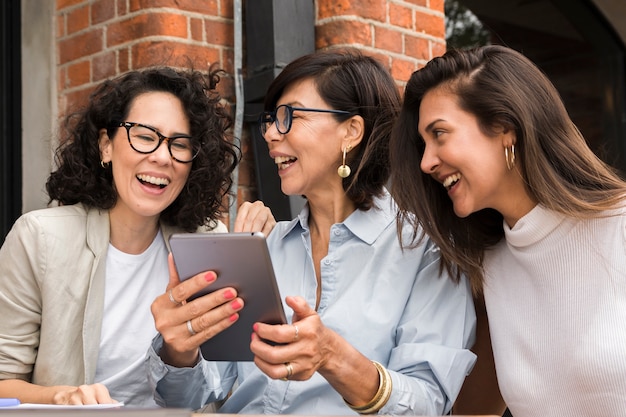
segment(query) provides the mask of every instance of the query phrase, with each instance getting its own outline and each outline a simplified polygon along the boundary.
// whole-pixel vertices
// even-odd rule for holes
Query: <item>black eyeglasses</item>
[[[341,114],[351,114],[347,111],[330,109],[319,109],[295,107],[285,104],[279,106],[273,111],[264,111],[260,116],[259,121],[261,133],[264,137],[269,127],[274,123],[279,133],[284,134],[288,133],[290,131],[292,124],[294,111],[302,111],[326,113]]]
[[[182,163],[190,163],[199,153],[201,146],[200,142],[187,135],[179,135],[171,137],[166,137],[153,127],[147,126],[139,123],[127,122],[122,122],[117,126],[126,128],[129,144],[137,152],[143,154],[149,154],[157,150],[164,140],[167,140],[168,150],[173,159]]]

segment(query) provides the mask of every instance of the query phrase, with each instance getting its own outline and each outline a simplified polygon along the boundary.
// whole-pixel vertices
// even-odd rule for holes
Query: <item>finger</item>
[[[108,390],[105,385],[98,383],[92,385],[95,395],[96,402],[99,404],[114,404],[119,402],[113,399],[112,399]]]
[[[310,306],[308,304],[304,298],[299,296],[287,296],[285,299],[286,304],[293,310],[292,323],[302,320],[307,317],[317,314],[315,310]]]
[[[244,227],[247,221],[251,207],[252,207],[252,203],[245,201],[238,209],[237,214],[234,225],[234,232],[244,232]]]
[[[70,404],[80,405],[81,404],[88,405],[97,404],[94,386],[92,385],[80,385],[72,396],[71,395]]]
[[[216,308],[210,310],[194,319],[189,320],[190,325],[196,334],[192,335],[186,323],[187,332],[191,337],[203,342],[213,337],[234,324],[239,318],[239,313],[244,307],[244,303],[243,299],[238,297],[233,299],[234,289],[225,292],[219,291],[218,295],[223,303]]]
[[[168,255],[168,262],[169,278],[169,282],[167,287],[168,291],[171,287],[172,288],[180,283],[180,280],[177,271],[172,253],[170,252]]]
[[[191,278],[177,284],[169,289],[171,292],[173,298],[180,303],[187,300],[217,280],[217,274],[213,271],[205,271],[196,275]],[[170,304],[171,302],[169,295],[165,294],[165,297]],[[172,277],[169,282],[173,282]]]

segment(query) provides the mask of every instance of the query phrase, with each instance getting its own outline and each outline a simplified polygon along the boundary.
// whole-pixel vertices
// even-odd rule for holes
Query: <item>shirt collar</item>
[[[389,225],[395,221],[397,208],[387,189],[384,188],[380,197],[375,197],[373,201],[373,207],[369,210],[377,210],[381,212],[381,215],[375,216],[370,215],[367,211],[359,210],[355,210],[342,224],[357,237],[368,244],[372,244]],[[309,213],[310,215],[309,207],[307,202],[297,217],[288,222],[287,226],[282,229],[279,239],[283,239],[292,232],[300,232],[309,230],[308,223]]]

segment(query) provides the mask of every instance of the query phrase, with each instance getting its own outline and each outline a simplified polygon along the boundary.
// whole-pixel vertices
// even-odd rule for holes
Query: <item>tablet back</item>
[[[258,233],[188,233],[172,235],[169,241],[178,273],[181,281],[189,278],[201,272],[211,270],[215,271],[218,277],[216,281],[192,298],[226,287],[234,287],[244,302],[244,307],[240,312],[239,320],[231,326],[202,345],[201,349],[204,359],[215,361],[253,361],[253,355],[249,348],[253,325],[256,321],[271,324],[287,323],[284,312],[264,234]]]

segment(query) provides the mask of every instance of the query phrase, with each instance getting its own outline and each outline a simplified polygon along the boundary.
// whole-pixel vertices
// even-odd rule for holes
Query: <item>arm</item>
[[[5,398],[17,398],[23,403],[34,403],[68,405],[99,404],[109,404],[118,402],[111,398],[107,389],[104,385],[100,384],[82,385],[77,387],[69,386],[53,386],[47,387],[30,383],[26,381],[17,379],[0,380],[0,397]]]
[[[155,392],[155,400],[162,406],[198,409],[207,402],[222,399],[229,391],[236,377],[235,368],[227,363],[215,365],[201,359],[199,346],[237,321],[239,312],[243,307],[243,300],[238,297],[235,289],[227,287],[213,292],[189,302],[184,301],[218,279],[215,273],[211,271],[201,273],[181,283],[175,267],[171,253],[168,258],[170,282],[165,293],[154,300],[151,309],[159,335],[154,339],[147,356],[147,364],[149,381]],[[194,330],[193,335],[189,329],[189,325]]]
[[[439,277],[437,259],[426,259],[418,266],[421,253],[415,251],[402,255],[398,250],[397,259],[386,250],[385,255],[377,261],[372,257],[358,258],[359,269],[352,270],[347,291],[339,291],[333,299],[333,304],[341,304],[338,310],[345,313],[335,316],[325,315],[323,325],[318,315],[296,298],[288,297],[287,302],[295,314],[292,323],[298,326],[298,339],[294,340],[295,330],[293,325],[279,326],[257,324],[251,347],[256,356],[255,364],[272,379],[284,378],[287,374],[286,361],[292,365],[293,373],[290,379],[305,380],[314,372],[320,373],[344,399],[354,406],[360,406],[370,401],[378,389],[379,379],[371,360],[376,360],[386,366],[393,382],[393,389],[387,404],[379,410],[379,414],[440,414],[449,409],[476,357],[467,349],[473,340],[474,313],[471,295],[466,282],[456,286],[447,276]],[[260,337],[287,344],[273,347],[262,342]],[[373,260],[363,267],[363,259]],[[368,272],[370,264],[376,272]]]
[[[463,386],[453,409],[455,414],[490,414],[503,415],[506,407],[499,390],[497,379],[489,331],[487,314],[483,297],[475,299],[477,319],[476,342],[471,350],[479,357],[473,370],[466,380]]]
[[[78,404],[115,403],[104,386],[99,384],[75,386],[67,385],[55,385],[45,386],[31,383],[33,369],[38,357],[40,342],[40,327],[42,319],[42,308],[41,283],[37,280],[45,276],[45,268],[43,264],[47,253],[41,225],[32,217],[24,216],[17,221],[0,249],[0,310],[3,316],[0,324],[0,397],[16,398],[25,403]],[[51,380],[59,380],[57,375],[48,375]]]

